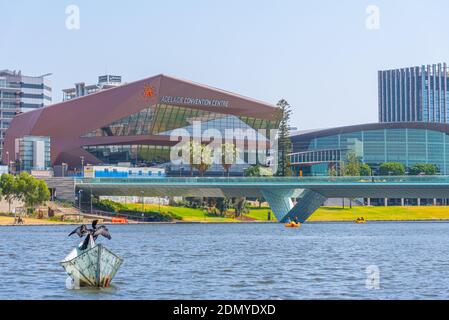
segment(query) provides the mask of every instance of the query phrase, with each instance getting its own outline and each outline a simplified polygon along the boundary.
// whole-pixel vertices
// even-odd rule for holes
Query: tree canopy
[[[291,151],[292,145],[290,137],[290,117],[292,112],[290,104],[286,100],[282,99],[277,104],[281,111],[281,116],[278,135],[278,160],[277,166],[278,168],[276,174],[278,176],[289,176],[292,174],[289,161],[289,154]]]
[[[270,168],[259,165],[255,165],[251,166],[244,171],[244,175],[250,177],[256,177],[269,176],[273,176],[273,173],[271,169]]]
[[[396,162],[386,162],[382,164],[381,164],[379,168],[379,171],[380,175],[386,176],[390,175],[399,176],[405,175],[405,167],[402,163]]]
[[[434,164],[427,164],[423,163],[421,164],[416,164],[411,167],[409,171],[410,174],[413,175],[434,175],[438,173],[438,167]]]
[[[16,199],[24,202],[25,206],[29,208],[34,208],[49,200],[50,198],[50,192],[45,181],[37,179],[26,172],[23,172],[16,176],[9,174],[3,174],[0,178],[0,188],[3,196],[8,202],[10,207],[12,201]]]

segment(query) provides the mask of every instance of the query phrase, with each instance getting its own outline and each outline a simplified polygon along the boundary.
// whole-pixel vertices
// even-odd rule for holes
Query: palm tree
[[[235,144],[231,143],[226,143],[221,145],[221,151],[222,159],[221,163],[228,177],[229,177],[229,172],[232,165],[236,164],[238,150]]]
[[[191,142],[183,146],[183,153],[186,152],[189,156],[189,160],[191,171],[191,175],[193,175],[193,168],[197,169],[200,175],[200,176],[204,176],[205,172],[210,168],[213,162],[213,150],[208,146],[204,144],[201,144],[195,141],[189,141]]]

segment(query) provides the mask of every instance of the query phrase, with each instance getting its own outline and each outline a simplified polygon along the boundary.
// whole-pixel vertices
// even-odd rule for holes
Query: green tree
[[[292,143],[290,137],[290,117],[292,112],[290,104],[286,100],[282,99],[276,104],[280,109],[280,113],[281,115],[279,127],[278,138],[278,168],[276,174],[278,176],[290,176],[292,175],[289,158],[289,153],[291,153]]]
[[[360,176],[361,174],[361,164],[359,160],[359,159],[354,152],[350,152],[347,156],[346,164],[345,169],[345,176]]]
[[[190,167],[198,170],[200,176],[204,176],[205,172],[212,166],[213,160],[213,150],[208,146],[204,144],[201,144],[195,141],[190,141],[190,143],[185,144],[182,149],[183,154],[188,154]],[[193,173],[191,170],[191,176]]]
[[[224,216],[229,209],[231,208],[232,204],[232,203],[230,199],[225,197],[226,198],[221,198],[217,199],[216,206],[219,211],[221,216]]]
[[[233,206],[235,210],[236,217],[240,217],[246,208],[247,202],[245,197],[237,197],[239,198],[234,198],[233,205]]]
[[[272,171],[269,167],[265,167],[260,165],[254,165],[252,166],[251,166],[244,171],[244,175],[248,177],[256,177],[269,176],[273,176],[273,172]]]
[[[360,176],[372,176],[372,170],[370,166],[368,164],[364,163],[362,165],[361,163],[360,170]]]
[[[47,201],[49,201],[51,196],[50,192],[47,185],[45,181],[41,180],[38,180],[37,188],[37,192],[36,205],[41,205]]]
[[[226,143],[221,145],[221,154],[222,158],[221,160],[222,166],[224,169],[227,175],[229,176],[229,171],[232,166],[232,165],[236,164],[237,160],[238,150],[235,144],[230,143]]]
[[[8,203],[9,207],[9,214],[11,211],[11,205],[12,201],[16,198],[18,193],[17,188],[17,184],[14,176],[10,174],[3,174],[0,178],[0,187],[2,194],[4,198]]]
[[[434,164],[426,164],[422,163],[424,164],[416,164],[411,167],[409,171],[410,174],[413,175],[422,175],[420,174],[429,175],[435,175],[439,171],[437,166]]]
[[[328,175],[332,177],[338,176],[338,172],[336,168],[336,165],[331,165],[328,170]]]
[[[347,168],[347,163],[344,161],[340,161],[338,167],[338,172],[339,176],[345,176],[347,171],[346,166]]]
[[[399,176],[405,175],[405,167],[402,163],[396,162],[386,162],[382,164],[381,164],[379,168],[380,175],[386,176],[390,175]]]
[[[50,197],[50,193],[48,189],[47,184],[43,181],[37,179],[26,172],[23,172],[16,176],[17,189],[16,194],[16,198],[24,202],[25,206],[34,210],[36,206],[40,205],[46,201],[48,201]]]

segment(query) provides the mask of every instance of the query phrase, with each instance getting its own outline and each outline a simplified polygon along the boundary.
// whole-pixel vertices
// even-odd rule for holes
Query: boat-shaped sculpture
[[[107,228],[103,226],[96,228],[96,220],[92,225],[94,229],[88,229],[84,225],[78,228],[69,235],[76,233],[81,237],[87,235],[86,239],[70,252],[60,263],[72,280],[74,287],[97,287],[101,288],[108,287],[116,274],[122,263],[123,259],[112,252],[101,244],[95,244],[95,239],[102,232],[105,237],[110,238]]]

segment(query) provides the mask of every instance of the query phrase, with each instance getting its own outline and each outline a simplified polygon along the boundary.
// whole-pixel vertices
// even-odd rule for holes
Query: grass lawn
[[[358,217],[363,217],[368,221],[378,221],[382,220],[391,221],[416,220],[449,220],[449,206],[432,206],[410,207],[386,207],[381,206],[377,207],[353,207],[352,209],[348,207],[344,208],[340,207],[321,207],[310,217],[308,221],[353,221]],[[161,212],[171,212],[183,218],[182,221],[191,222],[240,222],[240,220],[229,218],[206,216],[204,210],[180,207],[161,206]],[[273,211],[268,208],[251,208],[249,213],[244,216],[256,221],[268,221],[268,211]],[[148,204],[144,206],[146,210],[158,211],[160,207],[156,204]],[[127,206],[138,210],[142,208],[141,204],[128,204]],[[272,222],[276,222],[276,218],[272,212],[271,216]]]
[[[449,206],[423,206],[421,207],[353,207],[352,209],[348,208],[334,207],[323,207],[319,209],[310,217],[308,221],[352,221],[359,217],[363,217],[367,220],[375,221],[382,220],[396,221],[403,220],[449,220]]]
[[[268,221],[268,212],[271,212],[271,220],[272,222],[276,222],[277,221],[275,215],[274,215],[272,210],[268,208],[260,208],[262,209],[256,208],[251,208],[249,213],[244,215],[247,217],[254,219],[258,221]]]

